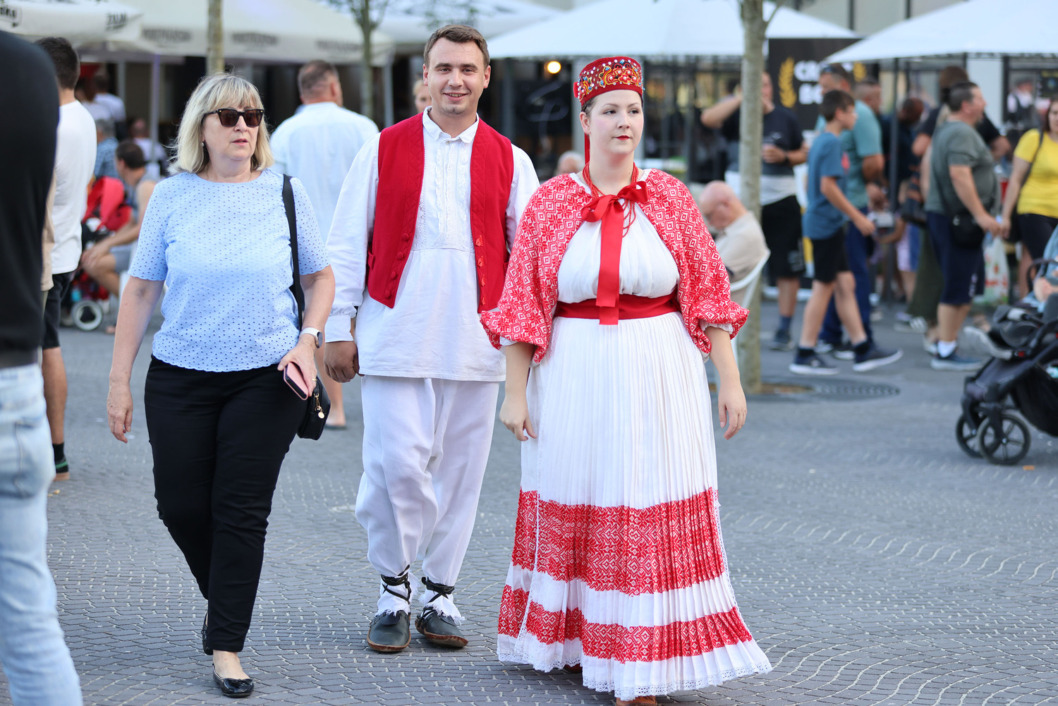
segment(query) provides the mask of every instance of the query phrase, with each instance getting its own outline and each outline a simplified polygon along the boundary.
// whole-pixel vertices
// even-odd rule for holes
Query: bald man
[[[731,186],[723,181],[712,181],[704,187],[698,199],[698,204],[716,244],[718,251],[734,282],[746,277],[758,263],[769,254],[761,227],[754,217],[741,203]]]

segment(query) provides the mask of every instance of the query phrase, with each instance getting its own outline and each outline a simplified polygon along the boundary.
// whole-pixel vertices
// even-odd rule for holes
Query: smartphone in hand
[[[286,383],[298,396],[301,400],[307,400],[312,391],[315,382],[314,380],[311,388],[304,373],[296,363],[290,361],[283,370],[283,378]]]

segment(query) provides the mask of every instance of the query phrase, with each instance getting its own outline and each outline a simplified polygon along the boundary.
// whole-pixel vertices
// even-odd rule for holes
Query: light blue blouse
[[[153,341],[153,355],[164,362],[182,368],[218,372],[248,370],[275,364],[298,342],[297,306],[292,293],[292,262],[288,224],[282,198],[282,174],[266,169],[257,179],[242,183],[215,183],[189,173],[181,173],[158,183],[146,210],[130,274],[143,280],[165,280],[168,289],[162,304],[163,324]],[[301,274],[315,273],[328,265],[326,250],[308,197],[300,181],[293,179]]]

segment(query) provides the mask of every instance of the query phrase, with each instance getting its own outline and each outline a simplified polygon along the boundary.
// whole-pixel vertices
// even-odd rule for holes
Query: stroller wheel
[[[90,300],[82,300],[73,305],[71,312],[71,316],[74,326],[83,331],[90,331],[99,327],[103,320],[103,311],[102,307],[98,301]]]
[[[977,445],[978,423],[962,414],[959,418],[956,425],[956,437],[959,447],[969,456],[973,458],[981,458],[981,453]]]
[[[981,452],[990,462],[1005,465],[1012,465],[1021,461],[1028,453],[1031,443],[1031,438],[1028,426],[1020,417],[1006,412],[1002,412],[998,430],[989,417],[983,421],[978,431],[977,440],[977,445]]]

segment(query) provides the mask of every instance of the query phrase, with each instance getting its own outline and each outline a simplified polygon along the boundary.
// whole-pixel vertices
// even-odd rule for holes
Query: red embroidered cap
[[[595,96],[613,90],[632,90],[643,96],[643,74],[641,65],[633,58],[617,56],[598,59],[590,63],[581,71],[575,86],[575,93],[582,106]]]

